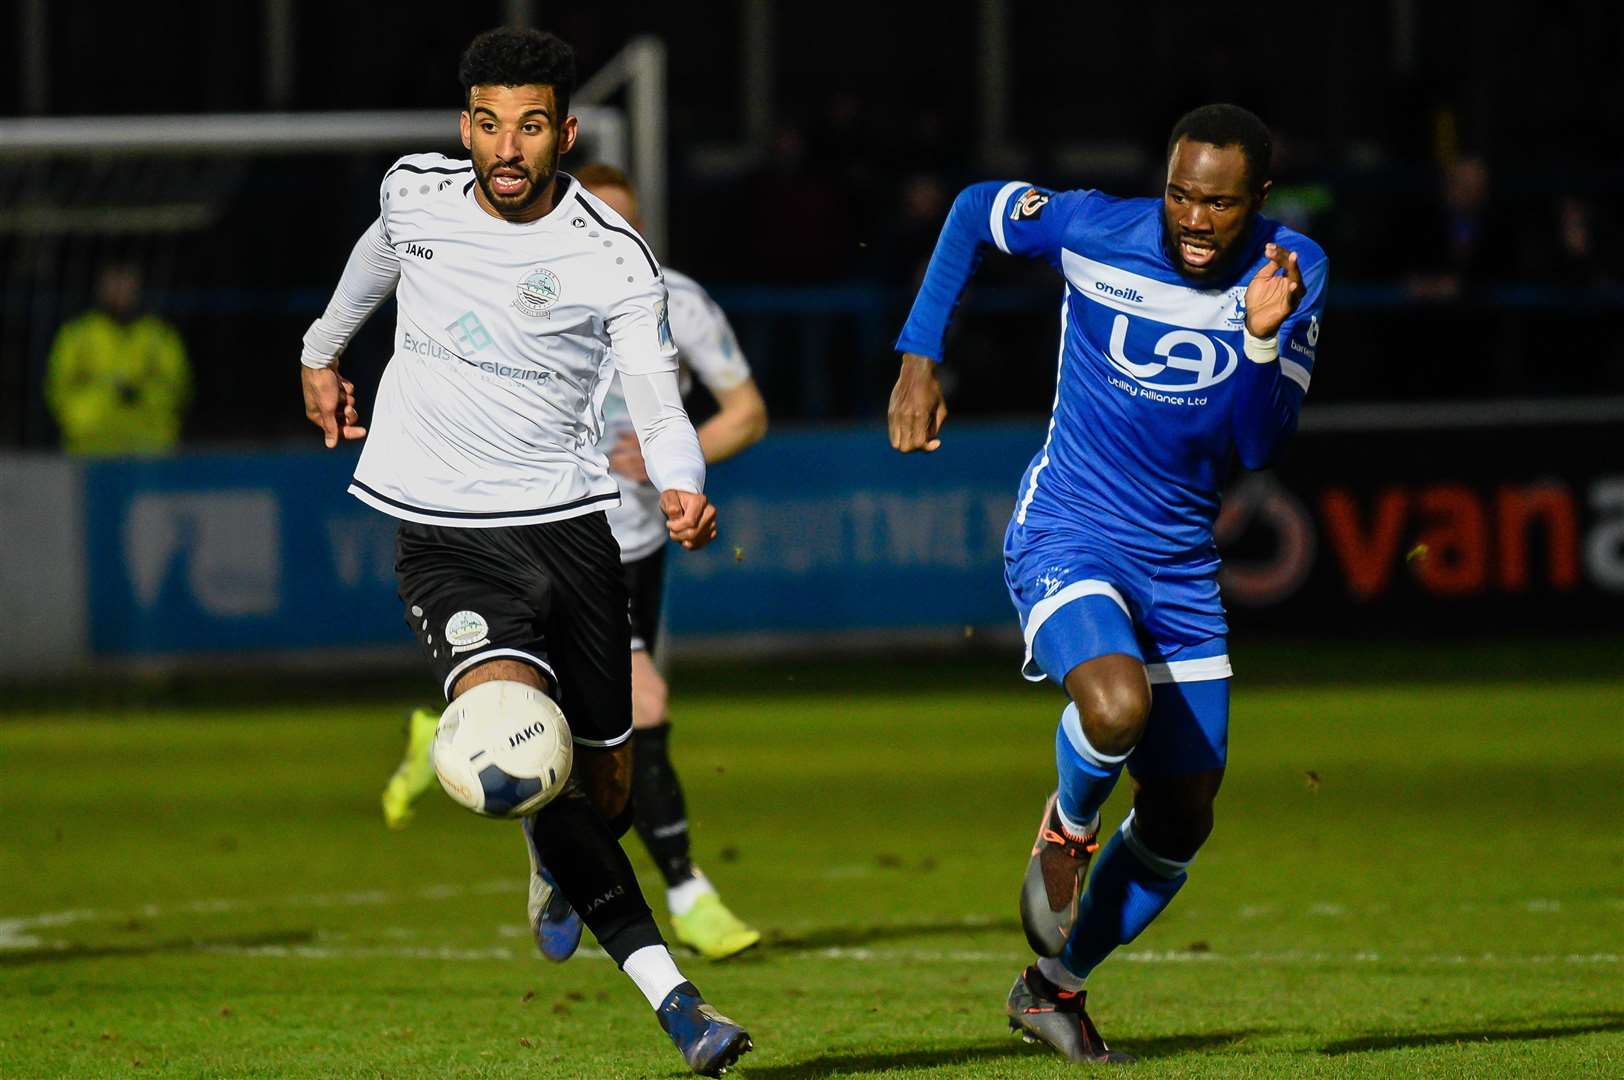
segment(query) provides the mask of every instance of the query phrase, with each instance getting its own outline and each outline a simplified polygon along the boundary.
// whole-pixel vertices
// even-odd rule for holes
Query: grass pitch
[[[434,791],[405,833],[384,831],[375,798],[399,751],[404,697],[334,706],[314,693],[306,704],[11,714],[0,729],[0,1076],[670,1077],[686,1074],[639,995],[595,949],[558,968],[534,956],[524,923],[525,859],[516,827],[474,818]],[[1219,828],[1169,912],[1092,979],[1091,1010],[1112,1044],[1141,1056],[1133,1076],[1596,1076],[1624,1074],[1624,690],[1617,670],[1552,672],[1529,650],[1453,653],[1456,675],[1375,680],[1363,655],[1307,647],[1290,659],[1297,683],[1250,679],[1243,650]],[[687,785],[698,858],[735,909],[769,934],[757,953],[718,965],[687,957],[683,967],[716,1005],[750,1026],[758,1047],[733,1074],[757,1080],[835,1076],[1054,1077],[1084,1073],[1006,1034],[1002,1000],[1025,958],[1013,902],[1031,832],[1052,778],[1057,692],[1022,685],[1009,665],[952,662],[895,668],[780,665],[675,676],[673,749]],[[652,905],[663,919],[663,890],[638,848]],[[1317,685],[1301,683],[1302,657],[1312,657]],[[1537,676],[1512,679],[1511,654]]]

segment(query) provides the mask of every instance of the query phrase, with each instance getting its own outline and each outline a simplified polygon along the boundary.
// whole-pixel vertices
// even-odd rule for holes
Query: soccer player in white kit
[[[758,944],[762,935],[727,908],[709,879],[692,862],[685,796],[669,752],[668,687],[653,658],[660,633],[667,526],[617,379],[605,400],[603,432],[599,441],[621,492],[621,503],[606,512],[618,545],[628,596],[631,628],[633,724],[632,806],[634,826],[664,878],[672,929],[678,941],[710,959],[729,958]],[[717,401],[718,411],[696,430],[706,464],[726,460],[759,441],[767,430],[767,408],[724,312],[695,280],[665,266],[673,338],[678,350],[684,394],[692,372]],[[439,712],[421,707],[408,716],[408,747],[381,795],[385,821],[393,829],[403,828],[412,816],[412,804],[436,783],[429,751]],[[529,920],[541,954],[559,962],[573,956],[581,936],[581,921],[563,894],[550,889],[545,868],[537,865]],[[576,181],[636,227],[640,227],[638,200],[631,179],[615,166],[593,162],[575,172]]]
[[[715,537],[716,513],[703,495],[704,459],[681,401],[663,274],[644,242],[614,211],[556,168],[578,129],[567,103],[576,78],[573,51],[552,34],[504,27],[475,37],[459,64],[465,96],[460,130],[471,161],[430,154],[403,157],[383,178],[379,217],[355,245],[331,303],[305,336],[302,358],[305,410],[332,448],[343,439],[368,438],[349,491],[398,521],[396,569],[408,624],[420,637],[450,701],[485,681],[510,680],[538,687],[560,702],[576,742],[575,766],[566,792],[523,822],[529,846],[607,952],[637,985],[693,1071],[717,1076],[752,1047],[747,1031],[709,1007],[671,959],[617,838],[627,829],[632,723],[629,624],[618,550],[604,512],[621,497],[600,449],[604,401],[617,374],[672,539],[694,549]],[[381,381],[370,432],[361,425],[353,386],[337,370],[338,358],[357,329],[392,291],[398,299],[395,351]]]

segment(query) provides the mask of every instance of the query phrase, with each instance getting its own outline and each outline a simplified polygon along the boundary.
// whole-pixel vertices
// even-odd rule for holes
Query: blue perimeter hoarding
[[[667,619],[673,634],[793,633],[987,624],[1013,619],[1001,580],[1001,543],[1020,475],[1043,439],[1041,425],[957,427],[936,454],[894,454],[880,429],[773,434],[765,443],[713,469],[709,488],[720,510],[719,541],[698,554],[670,548]],[[91,645],[100,655],[140,655],[406,644],[409,640],[393,578],[394,521],[345,494],[356,454],[346,451],[189,456],[171,459],[92,462],[84,470]]]
[[[1555,417],[1521,406],[1486,416],[1470,404],[1433,409],[1418,421],[1402,409],[1382,415],[1310,413],[1287,459],[1272,473],[1239,473],[1229,486],[1215,533],[1226,564],[1219,582],[1236,633],[1458,636],[1504,633],[1617,631],[1624,608],[1624,447],[1614,415]],[[954,424],[936,454],[897,455],[879,428],[772,434],[763,444],[713,469],[710,490],[719,507],[721,537],[702,553],[669,548],[668,627],[679,637],[794,635],[801,645],[838,632],[1015,626],[1002,581],[1001,542],[1022,472],[1043,440],[1043,426]],[[345,494],[355,455],[348,450],[90,463],[83,467],[90,639],[98,655],[144,655],[408,644],[393,575],[394,522]]]

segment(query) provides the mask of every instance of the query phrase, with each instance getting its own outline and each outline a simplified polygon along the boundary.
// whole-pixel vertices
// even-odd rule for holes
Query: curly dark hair
[[[463,54],[459,64],[459,79],[463,88],[465,105],[473,87],[479,85],[520,86],[534,84],[552,86],[560,120],[568,114],[570,97],[576,82],[576,63],[572,47],[551,32],[513,27],[500,27],[482,33],[475,37]]]
[[[1167,145],[1167,156],[1169,160],[1176,145],[1183,138],[1217,147],[1239,146],[1247,163],[1248,180],[1254,192],[1261,191],[1263,184],[1269,180],[1272,167],[1272,137],[1268,128],[1258,116],[1246,109],[1232,104],[1209,104],[1188,112],[1175,124]]]

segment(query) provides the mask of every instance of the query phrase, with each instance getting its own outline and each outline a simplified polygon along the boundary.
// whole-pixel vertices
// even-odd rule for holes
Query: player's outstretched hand
[[[705,546],[717,536],[717,517],[715,507],[709,503],[705,495],[672,489],[661,492],[660,505],[667,518],[667,525],[670,536],[688,550],[696,550]]]
[[[922,449],[928,452],[937,450],[941,443],[939,433],[948,413],[935,369],[936,365],[930,358],[910,353],[903,356],[899,376],[890,398],[888,413],[888,426],[891,445],[900,452],[906,453]]]
[[[627,431],[623,433],[608,455],[608,462],[612,471],[636,483],[643,484],[649,483],[649,477],[636,433]]]
[[[1265,249],[1267,260],[1251,280],[1245,292],[1246,330],[1254,337],[1264,339],[1274,337],[1280,326],[1296,307],[1304,294],[1304,286],[1296,253],[1270,242]]]
[[[340,376],[336,368],[320,369],[301,367],[303,396],[307,418],[322,430],[326,447],[335,448],[341,437],[348,440],[364,438],[368,430],[358,424],[357,400],[353,384]]]

